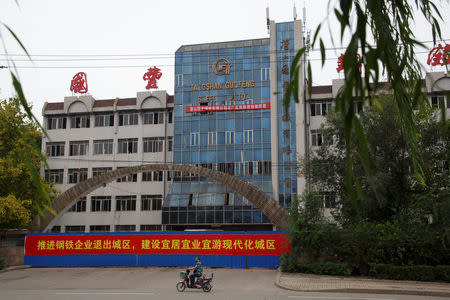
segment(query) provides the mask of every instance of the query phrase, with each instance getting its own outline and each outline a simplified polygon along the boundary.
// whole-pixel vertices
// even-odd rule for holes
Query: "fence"
[[[290,251],[290,244],[287,237],[287,232],[276,231],[246,232],[184,232],[168,231],[163,232],[91,233],[55,233],[27,234],[25,241],[25,264],[35,267],[83,267],[106,266],[189,266],[193,265],[195,256],[200,256],[203,264],[208,267],[249,268],[253,267],[268,268],[277,268],[279,264],[279,258],[282,253]]]

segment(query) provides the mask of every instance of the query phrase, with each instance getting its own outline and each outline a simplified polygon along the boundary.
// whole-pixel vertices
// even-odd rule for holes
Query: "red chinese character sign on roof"
[[[440,43],[438,46],[432,49],[429,53],[427,61],[427,64],[433,66],[442,65],[440,66],[449,65],[450,63],[450,44],[446,44],[444,48]]]
[[[70,91],[75,92],[73,93],[78,93],[82,94],[87,93],[88,89],[87,81],[87,77],[85,73],[84,72],[80,72],[76,74],[71,81]]]
[[[162,75],[162,73],[160,69],[155,66],[153,68],[149,68],[147,72],[144,74],[143,79],[144,80],[148,81],[146,88],[147,89],[155,88],[156,90],[158,87],[156,81],[160,79]]]
[[[344,55],[342,52],[341,54],[338,58],[337,64],[337,68],[336,69],[338,73],[344,69],[343,63]],[[361,57],[360,54],[357,54],[356,57],[357,61],[360,61]],[[361,71],[361,67],[362,67],[360,62],[360,73]]]

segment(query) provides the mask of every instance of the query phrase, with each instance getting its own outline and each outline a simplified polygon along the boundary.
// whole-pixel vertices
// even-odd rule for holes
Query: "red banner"
[[[154,234],[110,235],[32,235],[26,237],[25,246],[25,255],[63,255],[86,254],[183,254],[216,255],[279,255],[290,250],[290,244],[287,238],[287,234],[171,234]]]
[[[190,106],[186,106],[186,113],[200,112],[215,111],[232,111],[251,110],[270,109],[270,102],[265,102],[267,103],[250,104],[230,105],[210,105]]]

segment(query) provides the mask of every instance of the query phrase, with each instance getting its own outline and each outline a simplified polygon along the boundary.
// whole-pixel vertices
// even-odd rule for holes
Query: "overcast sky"
[[[266,6],[270,7],[270,18],[277,22],[292,21],[294,0],[229,0],[225,1],[207,0],[145,0],[79,0],[75,1],[51,0],[20,0],[18,8],[14,0],[0,0],[0,21],[11,27],[33,57],[33,63],[29,63],[24,56],[14,56],[27,99],[33,104],[33,111],[40,120],[43,102],[61,102],[65,96],[70,96],[70,81],[75,74],[82,71],[87,74],[89,93],[96,99],[103,99],[135,97],[137,91],[144,91],[146,83],[141,79],[147,68],[158,65],[163,74],[158,83],[160,89],[173,93],[174,63],[174,53],[181,45],[239,40],[268,37],[266,25]],[[312,52],[314,80],[314,85],[330,85],[332,79],[339,78],[336,68],[336,58],[343,50],[327,52],[329,59],[324,68],[320,68],[319,52]],[[298,20],[303,18],[302,7],[306,6],[306,21],[309,28],[314,32],[315,27],[328,16],[327,10],[328,0],[296,1]],[[8,69],[0,69],[0,99],[14,95]],[[424,20],[418,19],[415,26],[416,38],[422,41],[433,40]],[[24,54],[6,31],[2,28],[1,33],[5,40],[6,48],[10,54]],[[441,6],[444,20],[449,20],[450,10],[448,3],[444,0],[445,5]],[[443,38],[450,39],[450,25],[446,23],[442,25]],[[425,65],[428,50],[418,49],[418,56]],[[6,65],[3,47],[0,47],[0,65]],[[433,71],[444,71],[443,66]],[[337,25],[332,20],[332,29]],[[334,36],[338,41],[338,32]],[[328,29],[323,34],[328,35]],[[327,47],[333,46],[328,42]]]

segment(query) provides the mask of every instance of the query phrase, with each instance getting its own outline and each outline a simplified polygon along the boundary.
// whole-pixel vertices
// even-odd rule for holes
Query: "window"
[[[63,182],[64,169],[52,169],[50,170],[45,170],[45,180],[48,182],[53,182],[56,184],[62,184]]]
[[[90,232],[109,232],[110,230],[110,225],[90,225]]]
[[[164,112],[162,111],[153,111],[149,112],[144,112],[143,115],[143,124],[163,124],[164,122]]]
[[[170,124],[173,123],[173,111],[171,110],[167,112],[167,117],[168,121],[166,121]]]
[[[310,104],[311,113],[311,117],[312,116],[326,115],[331,109],[332,107],[332,102],[330,101],[325,101],[323,102],[314,102]]]
[[[162,230],[162,226],[160,225],[154,225],[147,224],[143,225],[140,225],[140,231],[160,231]]]
[[[143,138],[143,152],[146,153],[150,152],[151,153],[160,152],[164,151],[163,150],[164,137],[147,137]]]
[[[244,130],[244,143],[249,144],[253,143],[253,130]]]
[[[357,101],[355,102],[354,103],[354,109],[355,113],[359,114],[359,113],[363,111],[363,105],[362,101]]]
[[[130,195],[128,196],[116,196],[116,211],[135,211],[136,209],[136,196],[134,195]]]
[[[99,168],[94,168],[92,169],[93,175],[92,175],[93,177],[98,176],[102,174],[112,170],[112,167],[97,167]]]
[[[54,116],[50,117],[47,117],[47,128],[48,130],[57,129],[66,129],[66,117],[64,116]]]
[[[115,231],[136,231],[136,225],[115,225]]]
[[[441,104],[444,103],[444,108],[446,104],[446,108],[450,108],[450,98],[447,99],[447,101],[445,101],[446,96],[442,95],[431,96],[431,101],[432,107],[437,108],[441,108]],[[445,103],[446,102],[448,103]]]
[[[90,126],[90,116],[88,115],[76,115],[70,117],[71,124],[71,128],[89,128]]]
[[[182,87],[183,85],[183,74],[177,74],[176,77],[176,87]]]
[[[137,174],[135,173],[136,174],[131,174],[117,179],[117,182],[137,182]],[[119,167],[116,169],[120,169],[124,167]]]
[[[226,131],[225,134],[225,143],[228,144],[234,144],[234,131]]]
[[[173,138],[172,136],[168,136],[167,139],[167,150],[168,152],[172,151],[173,147]]]
[[[91,210],[92,212],[103,211],[111,211],[111,196],[92,196],[91,199]]]
[[[83,181],[87,179],[88,169],[86,168],[81,168],[77,169],[68,169],[68,177],[69,183],[73,184],[76,183]]]
[[[51,232],[56,233],[62,232],[61,231],[61,227],[60,225],[56,225],[52,227]]]
[[[163,181],[163,171],[154,171],[150,172],[143,172],[142,175],[142,181]]]
[[[113,141],[112,139],[108,139],[106,140],[94,140],[93,145],[94,143],[94,155],[111,154],[113,153]]]
[[[127,139],[119,139],[118,142],[118,152],[119,154],[128,153],[137,153],[138,138],[129,138]]]
[[[69,155],[72,156],[80,156],[87,155],[88,151],[88,149],[89,141],[74,141],[69,143]]]
[[[103,127],[114,126],[114,113],[108,113],[106,114],[96,114],[95,117],[95,127]]]
[[[327,208],[336,208],[336,198],[334,193],[328,192],[323,192],[322,195],[324,202],[324,207]]]
[[[85,232],[85,226],[83,225],[66,225],[65,228],[65,232]]]
[[[80,199],[67,211],[72,212],[85,212],[86,210],[86,197],[84,197]]]
[[[138,112],[122,112],[120,113],[119,114],[119,126],[138,125]]]
[[[261,71],[261,81],[269,81],[270,79],[270,68],[262,68]]]
[[[142,195],[141,198],[141,210],[144,211],[157,210],[161,210],[162,204],[162,195],[156,194],[158,195]]]
[[[208,132],[208,144],[211,145],[217,144],[217,132]]]
[[[264,161],[263,164],[263,174],[268,175],[272,174],[272,162],[270,161]]]
[[[193,132],[195,133],[190,133],[190,144],[193,145],[199,145],[200,140],[199,137],[199,132]]]
[[[321,146],[323,141],[322,138],[322,134],[318,132],[320,131],[318,130],[311,130],[311,142],[312,146]]]
[[[64,156],[64,152],[65,142],[47,142],[46,145],[46,151],[47,155],[51,157]]]

